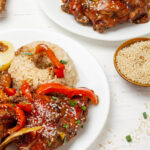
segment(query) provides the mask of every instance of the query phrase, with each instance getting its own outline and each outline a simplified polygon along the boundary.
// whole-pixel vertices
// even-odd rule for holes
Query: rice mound
[[[31,43],[22,47],[17,51],[15,56],[12,62],[8,71],[10,74],[13,80],[13,87],[19,90],[24,80],[26,80],[29,84],[32,89],[32,90],[37,89],[38,86],[42,84],[54,82],[57,83],[59,83],[72,87],[77,83],[78,77],[76,69],[74,64],[69,56],[63,49],[56,45],[45,41],[38,41]],[[54,52],[56,56],[59,60],[63,60],[67,61],[67,64],[65,66],[64,78],[57,78],[57,76],[51,71],[50,71],[49,67],[42,69],[36,66],[33,60],[33,56],[21,55],[19,55],[20,53],[29,52],[33,54],[34,54],[36,50],[36,46],[39,44],[45,44]],[[43,59],[45,62],[45,64],[50,65],[51,63],[50,59],[46,56],[45,55]]]

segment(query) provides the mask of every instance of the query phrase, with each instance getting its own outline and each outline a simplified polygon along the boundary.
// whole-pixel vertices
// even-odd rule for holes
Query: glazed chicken
[[[7,71],[3,71],[5,72],[0,72],[0,150],[4,149],[3,143],[5,143],[5,138],[14,135],[15,133],[22,132],[21,129],[32,129],[37,127],[41,128],[33,132],[33,130],[27,133],[23,133],[17,137],[16,137],[9,142],[15,141],[18,150],[22,150],[26,149],[31,150],[53,150],[67,142],[75,136],[80,128],[82,128],[84,123],[86,120],[88,112],[88,106],[91,102],[96,105],[98,104],[98,97],[93,91],[86,88],[72,88],[56,83],[47,83],[42,85],[36,90],[31,91],[28,83],[25,80],[22,85],[21,90],[15,91],[11,83],[12,81],[10,76]]]
[[[11,109],[13,108],[3,106],[3,103],[7,103],[10,99],[6,93],[4,92],[6,88],[7,89],[10,88],[12,80],[11,82],[11,80],[10,73],[9,75],[7,71],[0,71],[0,143],[2,142],[3,138],[4,138],[8,135],[7,133],[8,129],[13,127],[13,124],[14,126],[16,122],[15,119],[16,114],[14,110],[15,109]]]
[[[6,1],[7,0],[0,0],[0,13],[5,9]]]
[[[0,144],[2,142],[3,138],[7,136],[7,134],[6,134],[8,129],[12,127],[15,122],[14,115],[15,117],[15,113],[14,110],[10,108],[7,108],[3,109],[5,108],[0,108]]]
[[[7,71],[0,71],[0,102],[4,102],[5,100],[5,103],[8,99],[8,98],[5,92],[4,93],[4,88],[9,88],[11,85],[11,80],[10,73],[9,75]]]
[[[78,129],[81,128],[81,127],[86,120],[87,113],[87,109],[83,111],[82,107],[88,108],[88,103],[80,98],[76,98],[71,100],[65,97],[59,96],[55,97],[46,96],[34,95],[34,103],[32,106],[33,110],[30,115],[29,113],[27,116],[27,120],[26,127],[29,127],[42,126],[41,130],[40,130],[36,132],[32,132],[24,135],[18,138],[15,142],[18,148],[18,150],[26,149],[35,150],[51,150],[55,149],[68,141],[77,134]]]
[[[74,15],[76,21],[83,24],[92,24],[94,29],[101,33],[105,31],[107,29],[113,27],[117,24],[126,23],[124,22],[141,23],[145,23],[149,21],[150,17],[150,11],[149,13],[150,7],[150,0],[63,0],[62,10],[70,14]]]

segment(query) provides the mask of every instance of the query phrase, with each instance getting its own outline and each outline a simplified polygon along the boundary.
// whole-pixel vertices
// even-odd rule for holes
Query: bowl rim
[[[128,47],[133,44],[137,42],[145,41],[149,41],[150,39],[150,38],[144,37],[139,37],[137,38],[133,38],[129,40],[126,41],[119,46],[115,52],[114,57],[114,64],[115,68],[121,77],[127,81],[135,85],[146,87],[150,87],[150,84],[144,84],[134,81],[133,80],[128,78],[122,73],[118,67],[116,58],[118,54],[119,51],[126,47]]]

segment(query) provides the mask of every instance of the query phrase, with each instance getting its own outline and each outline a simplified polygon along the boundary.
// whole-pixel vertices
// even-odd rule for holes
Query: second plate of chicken
[[[135,1],[127,0],[122,0],[124,1],[116,0],[63,0],[55,1],[43,0],[45,1],[39,0],[40,6],[43,10],[49,17],[51,19],[58,24],[64,28],[74,33],[87,37],[95,39],[114,41],[122,40],[142,35],[146,34],[150,32],[149,27],[150,21],[149,23],[150,17],[150,2],[147,0],[133,0]]]

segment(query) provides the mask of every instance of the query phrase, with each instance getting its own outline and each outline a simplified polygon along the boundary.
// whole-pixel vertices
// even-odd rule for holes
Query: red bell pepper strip
[[[40,86],[39,87],[36,91],[37,94],[43,94],[54,93],[58,93],[66,95],[68,95],[69,91],[70,93],[70,88],[66,86],[64,86],[58,83],[46,83],[48,84],[44,84]]]
[[[12,96],[16,94],[16,89],[12,88],[6,88],[4,89],[5,93],[9,96]]]
[[[15,104],[17,105],[17,106],[23,110],[28,113],[31,113],[32,111],[32,106],[33,105],[24,103]]]
[[[57,77],[58,78],[63,78],[64,76],[64,70],[62,69],[58,69],[57,67],[53,67],[54,73]]]
[[[23,95],[27,97],[29,100],[30,101],[32,101],[32,97],[29,85],[28,84],[26,81],[24,81],[21,88]]]
[[[97,105],[99,103],[99,99],[98,96],[94,93],[95,92],[91,90],[86,88],[72,88],[71,92],[70,93],[69,97],[78,96],[88,97],[92,102],[92,103]]]
[[[45,52],[46,52],[49,58],[52,62],[54,66],[53,68],[54,70],[55,75],[59,78],[64,78],[64,72],[65,68],[64,64],[61,63],[57,58],[54,53],[47,45],[43,44],[39,44],[36,48],[36,53]]]
[[[39,87],[36,91],[37,94],[45,94],[56,93],[63,94],[69,97],[70,98],[72,98],[74,96],[81,96],[85,97],[84,96],[89,98],[92,102],[93,104],[97,105],[99,102],[98,96],[94,93],[95,92],[86,88],[72,88],[62,85],[58,83],[46,83],[48,84],[44,84]]]
[[[8,129],[7,134],[11,134],[19,130],[25,126],[26,120],[25,115],[23,111],[23,110],[20,109],[17,105],[13,104],[1,104],[0,107],[1,108],[7,109],[5,108],[10,107],[11,108],[15,111],[17,120],[17,125],[13,128],[12,129]]]

